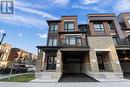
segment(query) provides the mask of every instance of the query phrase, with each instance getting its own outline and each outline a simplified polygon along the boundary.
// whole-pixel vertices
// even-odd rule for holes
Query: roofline
[[[77,15],[66,15],[64,16],[60,16],[63,17],[77,17]]]
[[[124,13],[120,13],[117,18],[123,14],[130,14],[130,12],[122,12]]]
[[[114,13],[95,13],[97,14],[87,14],[88,18],[89,16],[90,15],[108,15],[106,14],[110,15],[111,14],[115,16],[117,15]],[[106,16],[104,16],[104,17],[105,17]]]
[[[61,22],[61,20],[46,20],[47,23],[52,22]]]

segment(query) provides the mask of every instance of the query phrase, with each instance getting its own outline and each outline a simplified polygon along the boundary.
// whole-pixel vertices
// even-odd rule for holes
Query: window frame
[[[103,23],[104,22],[93,22],[93,24],[95,32],[104,32],[105,30]],[[95,25],[98,25],[98,28],[95,27]]]
[[[65,42],[67,46],[78,46],[82,46],[82,37],[79,35],[69,35],[65,36]],[[81,42],[80,40],[81,43],[78,43],[77,40],[80,38]],[[75,38],[73,39],[74,41],[74,45],[72,42],[72,38]],[[79,45],[79,44],[80,44],[81,45]]]
[[[74,25],[74,21],[64,21],[64,30],[67,31],[74,31],[75,27]],[[70,26],[69,25],[70,23],[73,24],[73,29],[68,27]]]
[[[58,24],[50,24],[50,28],[49,32],[52,33],[57,33],[58,31]],[[57,30],[56,28],[57,25]],[[52,26],[53,26],[53,27],[52,28]]]
[[[48,42],[48,46],[57,46],[58,44],[58,38],[54,37],[49,37],[48,40],[49,38]],[[56,43],[53,42],[56,40]],[[51,44],[50,45],[50,43],[51,43]]]
[[[110,30],[114,30],[114,25],[113,21],[108,21],[108,26]]]
[[[128,22],[129,26],[130,24],[130,18],[127,18]]]

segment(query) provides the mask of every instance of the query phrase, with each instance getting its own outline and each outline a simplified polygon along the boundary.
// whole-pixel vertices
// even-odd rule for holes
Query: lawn
[[[25,74],[16,76],[12,76],[9,81],[8,78],[6,78],[0,79],[0,81],[9,82],[28,82],[34,79],[35,79],[35,74],[33,73],[29,73],[31,74]]]

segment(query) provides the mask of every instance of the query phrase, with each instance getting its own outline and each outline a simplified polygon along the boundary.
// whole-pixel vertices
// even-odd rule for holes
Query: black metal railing
[[[121,39],[119,38],[113,38],[115,43],[115,45],[130,45],[130,37],[128,38]]]
[[[73,40],[72,42],[70,39],[70,41],[63,39],[61,39],[61,46],[66,47],[87,47],[88,46],[88,42],[87,39],[83,38],[85,39],[81,39],[81,41]]]

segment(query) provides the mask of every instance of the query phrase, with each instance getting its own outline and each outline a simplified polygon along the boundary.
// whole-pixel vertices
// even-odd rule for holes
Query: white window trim
[[[94,51],[111,51],[111,49],[94,49]]]

